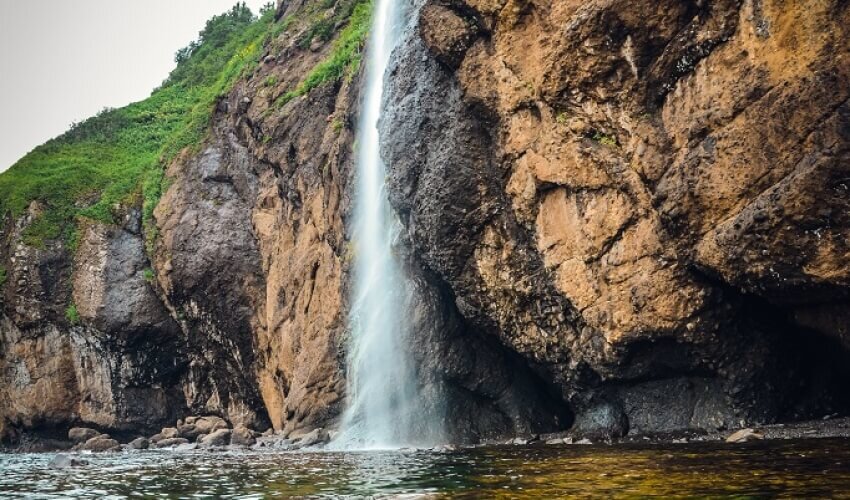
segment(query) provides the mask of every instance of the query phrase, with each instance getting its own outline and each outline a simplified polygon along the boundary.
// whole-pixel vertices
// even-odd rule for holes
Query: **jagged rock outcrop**
[[[90,224],[83,230],[72,266],[62,245],[57,243],[45,248],[31,248],[20,242],[20,235],[29,220],[28,216],[20,220],[7,241],[15,251],[9,252],[9,282],[5,290],[0,331],[2,335],[2,381],[0,392],[7,403],[0,411],[0,417],[13,426],[25,428],[50,428],[80,422],[117,430],[145,429],[155,427],[162,419],[173,419],[181,408],[178,378],[183,362],[178,345],[178,329],[145,279],[147,260],[144,254],[138,211],[129,211],[123,228]]]
[[[411,283],[412,349],[429,407],[447,422],[452,440],[471,441],[572,429],[597,439],[631,433],[728,427],[749,423],[850,411],[843,384],[850,379],[850,192],[850,3],[834,0],[792,4],[772,0],[650,1],[417,0],[387,76],[382,145],[390,200],[404,226],[397,250]],[[116,226],[85,222],[74,248],[61,240],[28,247],[24,233],[43,208],[35,201],[23,218],[3,220],[0,246],[0,401],[0,438],[31,430],[64,436],[79,423],[102,432],[153,432],[189,414],[216,415],[241,428],[299,434],[335,426],[345,404],[345,372],[352,247],[348,230],[361,70],[294,96],[289,94],[334,50],[333,40],[313,35],[308,20],[332,20],[354,4],[342,0],[329,7],[327,2],[277,1],[276,22],[289,25],[267,43],[257,65],[217,102],[208,136],[168,165],[166,190],[147,227],[135,202],[114,208],[124,216]],[[217,426],[207,437],[226,445],[232,433]],[[336,21],[325,26],[336,34],[346,23]]]
[[[838,1],[791,7],[779,2],[621,2],[433,1],[424,3],[393,63],[382,144],[390,173],[391,200],[400,213],[421,262],[451,289],[461,314],[474,327],[495,336],[559,389],[585,423],[601,413],[621,412],[634,432],[705,428],[779,418],[846,405],[845,398],[812,398],[801,406],[801,390],[833,392],[846,380],[846,351],[835,351],[829,337],[846,340],[846,328],[839,325],[847,307],[847,197],[845,191],[849,149],[847,4]]]

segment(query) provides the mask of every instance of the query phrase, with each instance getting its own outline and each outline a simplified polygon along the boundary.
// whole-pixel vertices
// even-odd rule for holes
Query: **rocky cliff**
[[[850,187],[850,4],[843,1],[630,1],[424,0],[410,6],[410,20],[387,77],[382,141],[390,199],[405,228],[398,248],[415,292],[409,316],[416,332],[413,346],[426,396],[441,401],[454,441],[571,429],[591,436],[737,427],[742,424],[802,418],[850,410],[844,385],[850,378]],[[27,244],[26,229],[37,223],[47,201],[34,199],[24,214],[5,217],[0,247],[2,302],[0,334],[0,434],[61,430],[80,423],[125,433],[152,429],[188,414],[217,414],[237,423],[295,433],[335,425],[344,405],[348,296],[353,248],[348,231],[361,69],[352,59],[329,78],[315,79],[354,40],[362,1],[279,3],[274,36],[266,41],[257,64],[216,101],[206,137],[167,164],[165,191],[146,225],[140,201],[122,201],[112,225],[78,217],[76,245],[55,238],[42,245]]]

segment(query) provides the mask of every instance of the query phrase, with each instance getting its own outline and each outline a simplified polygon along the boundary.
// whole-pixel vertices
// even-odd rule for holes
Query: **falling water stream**
[[[437,422],[422,422],[426,414],[421,407],[415,367],[410,353],[409,328],[405,321],[405,306],[409,299],[404,273],[393,249],[399,233],[399,224],[389,204],[385,184],[386,169],[380,155],[378,122],[381,116],[385,76],[391,54],[403,25],[401,7],[398,0],[376,0],[368,48],[363,103],[357,142],[357,178],[353,224],[354,262],[354,290],[350,320],[351,332],[348,365],[348,407],[343,416],[341,435],[332,443],[335,448],[358,449],[387,449],[435,444]]]

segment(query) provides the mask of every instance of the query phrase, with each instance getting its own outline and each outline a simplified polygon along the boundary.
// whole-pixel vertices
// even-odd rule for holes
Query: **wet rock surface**
[[[117,440],[113,439],[107,435],[101,435],[92,438],[82,443],[80,449],[82,450],[96,452],[119,451],[121,450],[120,444]]]

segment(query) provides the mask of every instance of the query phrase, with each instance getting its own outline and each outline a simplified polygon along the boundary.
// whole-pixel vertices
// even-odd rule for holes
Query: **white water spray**
[[[354,293],[350,318],[351,330],[348,365],[348,407],[343,416],[341,433],[331,446],[335,448],[358,449],[386,449],[433,444],[439,432],[433,430],[438,424],[422,421],[427,419],[421,403],[414,364],[409,351],[409,338],[405,315],[408,292],[403,271],[393,251],[393,244],[399,234],[399,224],[389,205],[385,184],[386,170],[380,155],[378,122],[381,114],[384,76],[401,27],[398,0],[377,0],[368,44],[363,106],[358,133],[357,180],[354,213]]]

